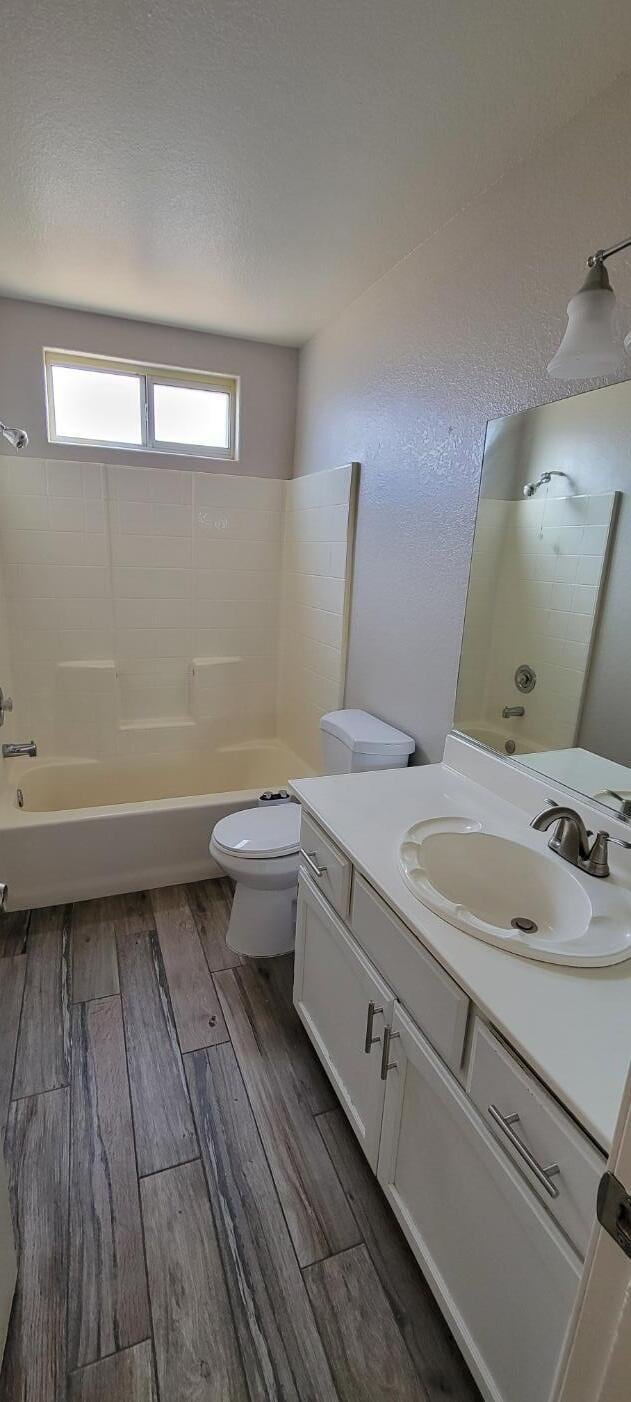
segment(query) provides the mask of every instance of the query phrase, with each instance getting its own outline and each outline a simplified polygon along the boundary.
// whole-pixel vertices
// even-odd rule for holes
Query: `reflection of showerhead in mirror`
[[[558,471],[545,471],[536,482],[528,483],[523,486],[523,494],[524,498],[530,498],[534,496],[538,488],[549,483],[553,476],[568,477],[568,474]]]

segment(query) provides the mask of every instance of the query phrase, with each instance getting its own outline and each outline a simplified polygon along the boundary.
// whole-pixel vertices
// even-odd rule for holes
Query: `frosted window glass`
[[[73,367],[53,365],[52,378],[56,436],[137,445],[142,445],[141,382],[138,376],[87,370]]]
[[[229,394],[216,391],[155,383],[153,388],[154,398],[154,435],[157,442],[214,447],[224,449],[229,448]]]

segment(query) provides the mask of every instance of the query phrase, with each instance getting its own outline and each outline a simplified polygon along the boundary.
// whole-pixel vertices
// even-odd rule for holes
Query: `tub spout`
[[[37,757],[37,744],[32,740],[27,742],[6,743],[2,744],[2,755],[4,759],[22,756]]]

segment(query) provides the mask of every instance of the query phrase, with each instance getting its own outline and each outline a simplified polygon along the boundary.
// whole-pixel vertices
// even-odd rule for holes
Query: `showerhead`
[[[524,498],[529,498],[533,497],[540,486],[549,484],[553,476],[567,477],[568,474],[558,471],[544,471],[541,475],[539,479],[535,482],[528,483],[524,485],[522,493]]]
[[[12,428],[0,421],[0,432],[5,439],[18,451],[24,448],[28,445],[28,436],[25,430]]]

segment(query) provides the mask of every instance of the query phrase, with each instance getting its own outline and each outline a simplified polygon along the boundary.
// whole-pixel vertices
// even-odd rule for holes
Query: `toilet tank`
[[[411,737],[362,710],[345,709],[328,713],[322,717],[320,723],[324,774],[360,772],[403,767],[407,766],[410,754],[414,751],[415,743]]]

